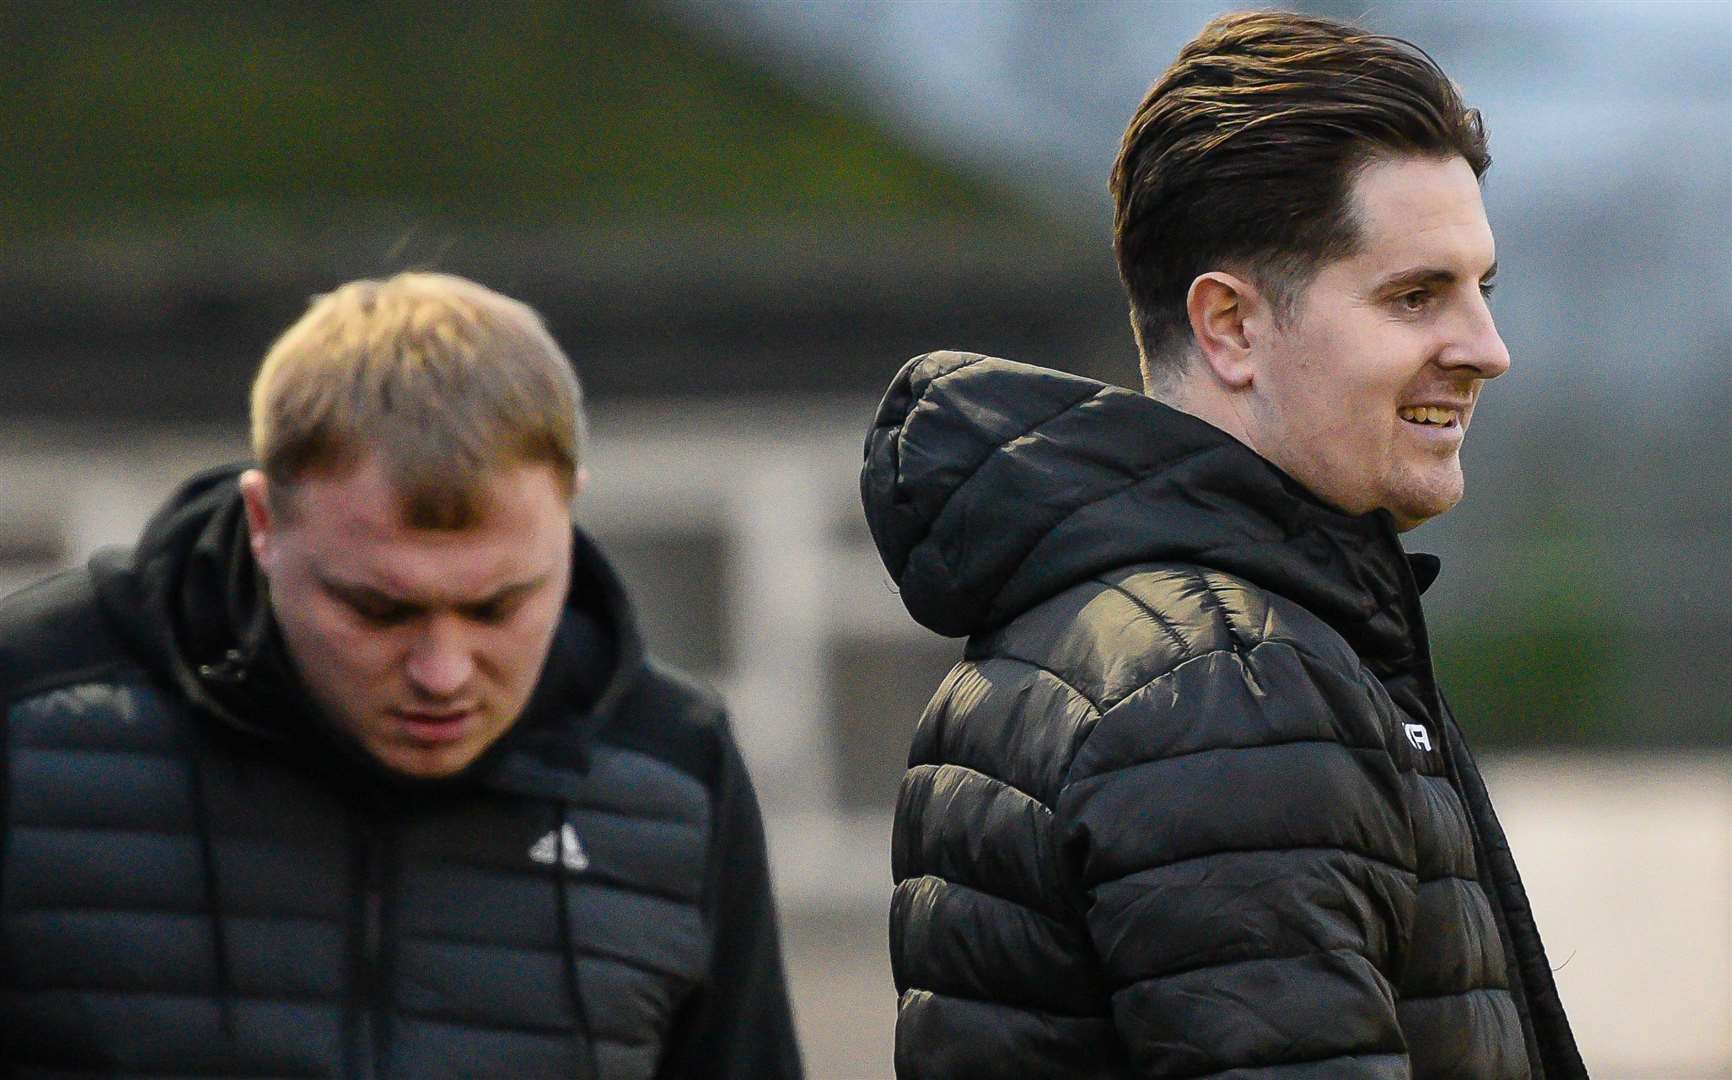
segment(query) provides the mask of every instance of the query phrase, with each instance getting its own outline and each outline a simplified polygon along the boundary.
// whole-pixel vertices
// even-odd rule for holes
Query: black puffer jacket
[[[231,471],[198,477],[150,525],[136,552],[109,555],[0,602],[0,1074],[16,1078],[140,1076],[282,1077],[751,1078],[799,1076],[757,807],[722,711],[713,698],[644,660],[621,586],[591,542],[577,535],[571,598],[534,697],[516,726],[461,777],[420,783],[389,775],[346,736],[325,728],[290,671],[247,549],[243,516]]]
[[[1352,518],[1328,508],[1247,448],[1210,425],[1139,395],[1051,371],[955,352],[915,359],[892,384],[868,439],[862,498],[880,552],[913,616],[941,634],[970,635],[965,654],[920,719],[896,812],[891,949],[899,997],[897,1075],[935,1078],[1234,1077],[1512,1080],[1585,1076],[1510,854],[1470,755],[1434,684],[1418,595],[1436,574],[1435,559],[1405,556],[1387,513]]]

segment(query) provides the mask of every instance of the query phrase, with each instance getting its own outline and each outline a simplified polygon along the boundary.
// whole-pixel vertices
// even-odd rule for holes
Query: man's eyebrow
[[[549,579],[551,573],[543,573],[533,578],[503,586],[492,594],[478,601],[469,602],[459,606],[473,608],[485,607],[503,603],[537,589]]]
[[[1379,287],[1380,291],[1420,287],[1436,287],[1454,284],[1458,279],[1457,272],[1446,268],[1419,266],[1397,272],[1384,279]],[[1488,281],[1496,277],[1498,265],[1495,260],[1480,277],[1479,281]]]
[[[420,602],[409,600],[369,585],[346,581],[317,572],[314,574],[324,588],[346,600],[360,600],[372,603],[415,610],[420,610],[428,606]],[[456,606],[467,608],[487,606],[504,602],[540,587],[551,576],[549,571],[532,578],[503,586],[488,596],[477,600],[460,602]]]

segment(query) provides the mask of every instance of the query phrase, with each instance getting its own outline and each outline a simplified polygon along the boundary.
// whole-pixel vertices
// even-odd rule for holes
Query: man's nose
[[[431,697],[449,698],[458,695],[469,681],[474,670],[473,656],[465,635],[454,619],[433,617],[411,647],[406,661],[406,676],[415,689]]]
[[[1444,366],[1470,369],[1478,379],[1493,379],[1505,373],[1511,365],[1510,354],[1496,327],[1490,308],[1482,298],[1465,314],[1456,340],[1444,354]]]

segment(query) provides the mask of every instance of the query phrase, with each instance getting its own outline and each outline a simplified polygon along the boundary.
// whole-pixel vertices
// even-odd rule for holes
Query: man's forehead
[[[1495,256],[1495,243],[1480,194],[1478,183],[1465,159],[1406,158],[1382,161],[1366,167],[1357,177],[1352,194],[1354,212],[1358,220],[1361,241],[1357,254],[1364,263],[1389,264],[1428,260],[1490,262]],[[1378,265],[1379,270],[1403,269],[1393,265]]]
[[[568,529],[570,522],[570,496],[552,465],[528,463],[472,475],[465,473],[419,475],[413,484],[402,484],[377,454],[341,470],[312,473],[293,481],[281,504],[289,511],[283,524],[291,527],[307,524],[324,531],[382,538],[402,531],[459,534],[494,529],[521,534],[538,528]]]
[[[296,495],[297,508],[286,530],[297,534],[312,570],[323,579],[405,598],[449,599],[455,602],[477,602],[513,585],[543,577],[556,570],[569,538],[569,517],[564,503],[552,486],[543,491],[522,484],[519,478],[490,485],[477,501],[478,515],[462,528],[422,528],[411,521],[397,487],[381,472],[354,471],[347,475],[309,480]]]
[[[306,559],[313,574],[328,586],[372,592],[400,600],[426,604],[472,604],[496,598],[503,592],[529,587],[549,579],[557,569],[561,549],[527,546],[504,539],[427,533],[360,543],[329,542],[310,545]]]

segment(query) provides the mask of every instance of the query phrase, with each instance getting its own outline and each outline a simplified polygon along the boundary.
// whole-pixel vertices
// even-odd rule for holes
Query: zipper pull
[[[242,653],[237,649],[228,649],[222,661],[216,664],[200,664],[197,669],[198,675],[206,681],[232,686],[237,686],[245,682],[248,674]]]

